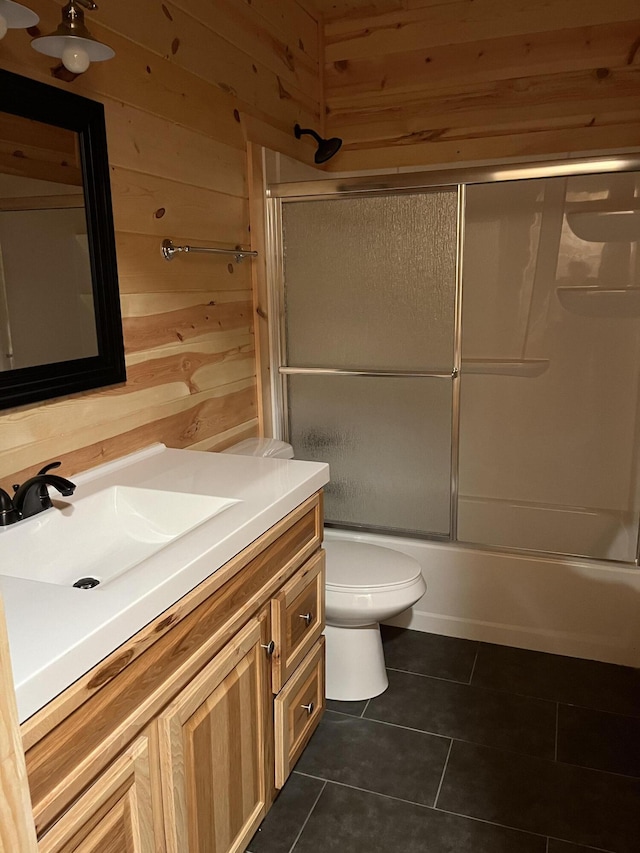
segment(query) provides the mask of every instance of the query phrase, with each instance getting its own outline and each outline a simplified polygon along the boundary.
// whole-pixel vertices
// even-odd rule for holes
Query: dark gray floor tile
[[[545,853],[545,839],[540,837],[471,820],[431,809],[328,783],[319,800],[295,848],[293,853]]]
[[[587,847],[557,840],[549,839],[549,844],[547,853],[601,853],[597,848]],[[611,853],[611,851],[605,851],[605,853]]]
[[[354,701],[343,701],[326,699],[326,709],[359,717],[365,708],[368,700]]]
[[[296,767],[300,772],[418,803],[433,805],[450,744],[448,739],[332,712],[327,712]]]
[[[382,625],[382,634],[386,665],[391,668],[454,681],[468,682],[472,672],[478,646],[478,642]]]
[[[624,716],[577,707],[560,705],[558,717],[558,760],[587,767],[634,776],[640,776],[640,718]]]
[[[288,853],[311,811],[324,783],[321,781],[293,773],[290,777],[265,819],[249,844],[247,853]]]
[[[555,753],[556,715],[556,703],[400,672],[388,671],[390,688],[381,695],[371,700],[365,713],[366,718],[385,721],[450,737],[552,759]]]
[[[475,685],[548,699],[589,708],[640,717],[640,670],[631,668],[503,646],[481,644],[472,680]]]
[[[454,741],[437,804],[438,808],[584,845],[622,853],[637,853],[640,834],[640,780],[582,768],[462,742]]]

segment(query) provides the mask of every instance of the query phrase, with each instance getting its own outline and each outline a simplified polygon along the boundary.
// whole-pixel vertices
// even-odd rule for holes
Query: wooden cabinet
[[[243,850],[266,813],[268,805],[267,780],[270,769],[267,763],[269,730],[268,706],[270,702],[268,662],[264,647],[268,643],[267,620],[263,614],[261,618],[253,619],[169,706],[159,718],[160,752],[163,771],[163,793],[168,853],[215,853]]]
[[[154,816],[154,795],[158,793],[152,789],[151,761],[148,736],[140,736],[124,753],[74,804],[39,842],[39,853],[154,853],[162,849],[162,838],[157,835],[157,822]]]
[[[22,727],[40,853],[242,853],[320,720],[324,704],[324,552],[320,549],[322,526],[320,495],[316,495],[159,617]]]

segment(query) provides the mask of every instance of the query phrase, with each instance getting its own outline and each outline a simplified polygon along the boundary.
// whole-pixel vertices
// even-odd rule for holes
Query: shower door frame
[[[449,534],[409,534],[417,538],[455,543],[457,547],[492,552],[555,558],[560,562],[571,563],[577,559],[596,564],[607,563],[627,567],[640,566],[640,522],[637,533],[635,562],[627,562],[547,551],[457,541],[459,481],[460,396],[462,344],[463,259],[466,197],[466,187],[473,184],[497,183],[513,181],[625,172],[640,172],[640,152],[621,155],[524,162],[503,166],[464,167],[420,172],[273,184],[266,191],[266,230],[270,365],[273,424],[276,437],[288,439],[288,405],[286,376],[299,374],[374,376],[417,376],[452,380],[451,435],[450,518]],[[374,197],[446,190],[457,190],[456,263],[455,284],[453,369],[450,374],[389,371],[356,371],[336,369],[294,368],[284,364],[286,333],[285,324],[282,205],[291,202],[305,202],[364,197]],[[381,528],[335,523],[339,527],[375,533]]]

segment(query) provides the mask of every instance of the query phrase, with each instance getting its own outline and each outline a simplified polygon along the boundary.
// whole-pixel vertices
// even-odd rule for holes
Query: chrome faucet
[[[61,466],[60,461],[49,464],[42,468],[38,473],[19,486],[14,486],[14,493],[13,500],[4,490],[0,489],[0,526],[4,526],[32,516],[53,506],[48,490],[48,486],[52,486],[65,496],[71,496],[75,490],[75,484],[60,476],[48,472]]]

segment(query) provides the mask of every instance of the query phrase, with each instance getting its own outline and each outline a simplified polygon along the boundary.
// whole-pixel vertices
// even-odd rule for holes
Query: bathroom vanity
[[[202,495],[206,481],[210,491],[233,499],[233,504],[133,567],[91,590],[3,575],[0,585],[5,600],[26,761],[39,849],[48,853],[146,853],[244,850],[321,718],[324,705],[324,569],[321,486],[329,479],[327,466],[311,463],[241,458],[160,448],[128,464],[109,466],[80,480],[76,495],[102,494],[107,487],[135,482],[151,489]],[[63,619],[66,595],[80,613],[88,607],[102,625],[93,637],[79,638],[87,625],[80,615],[78,632],[70,629],[48,639],[46,630]],[[130,630],[132,622],[119,616],[126,599],[140,626],[107,652],[98,650],[101,636]],[[23,715],[36,698],[38,680],[57,694],[25,720]],[[19,639],[26,640],[37,619],[41,619],[39,672],[28,672],[36,664],[35,639],[21,652]],[[35,590],[50,586],[58,610],[38,604]],[[86,654],[99,655],[80,675],[74,669],[86,667]]]

